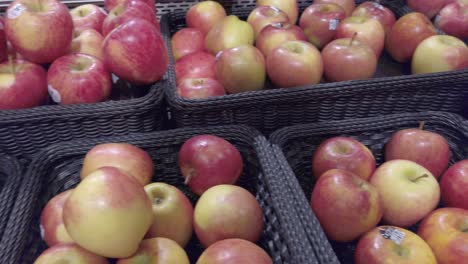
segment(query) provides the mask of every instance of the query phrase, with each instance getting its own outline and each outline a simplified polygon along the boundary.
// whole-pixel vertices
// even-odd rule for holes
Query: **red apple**
[[[355,1],[353,0],[317,0],[313,2],[316,3],[332,3],[340,5],[345,10],[346,16],[351,16],[351,15],[354,10],[356,6]]]
[[[448,167],[450,156],[450,150],[447,140],[442,136],[434,132],[427,131],[422,129],[423,123],[419,129],[414,128],[404,129],[394,133],[385,146],[385,160],[387,161],[397,159],[411,160],[425,167],[438,179]]]
[[[142,241],[136,253],[132,256],[128,258],[124,259],[119,259],[116,264],[167,264],[190,264],[187,254],[181,246],[180,246],[174,241],[167,238],[160,237],[156,238],[148,239]]]
[[[213,244],[207,248],[197,260],[197,264],[236,264],[240,263],[245,264],[273,264],[272,260],[268,254],[261,248],[255,244],[249,241],[241,239],[237,239],[227,239],[219,241]]]
[[[215,56],[207,52],[199,51],[187,55],[178,60],[175,64],[175,68],[176,80],[178,84],[185,78],[215,78],[215,71],[214,67],[215,63]]]
[[[281,44],[270,53],[266,61],[267,72],[270,79],[275,86],[285,88],[315,84],[320,82],[323,71],[323,62],[320,53],[316,47],[305,41],[288,41]],[[290,73],[294,71],[294,75]]]
[[[109,264],[109,261],[105,258],[82,248],[77,245],[73,243],[67,243],[63,244],[58,244],[53,246],[42,252],[40,256],[34,261],[34,264],[57,264],[61,263],[80,264],[88,263],[97,264]]]
[[[83,28],[75,28],[74,35],[71,45],[70,49],[70,53],[80,53],[90,55],[95,57],[103,61],[104,61],[104,57],[103,53],[102,44],[104,40],[103,36],[100,33],[93,29]]]
[[[300,18],[299,24],[308,40],[310,42],[320,49],[334,39],[336,34],[336,30],[340,21],[346,17],[344,9],[339,5],[331,3],[317,3],[311,5],[305,9]]]
[[[362,17],[357,17],[353,16],[347,18],[340,23],[337,30],[336,38],[351,38],[357,33],[355,38],[360,41],[366,44],[373,49],[377,58],[379,58],[382,51],[384,47],[385,39],[385,31],[383,27],[380,22],[372,18]]]
[[[406,3],[412,10],[425,14],[429,19],[433,17],[443,8],[445,4],[445,0],[433,0],[429,1],[425,0],[406,0]]]
[[[226,17],[220,22],[214,25],[211,29],[207,34],[205,38],[205,46],[206,50],[210,52],[214,55],[223,50],[236,47],[245,44],[254,44],[254,31],[251,25],[245,21],[240,20],[239,18],[233,15],[231,15]]]
[[[266,58],[276,48],[282,44],[288,41],[299,40],[304,41],[308,41],[302,30],[299,26],[294,25],[290,24],[279,23],[275,23],[267,26],[262,30],[256,40],[255,45],[263,54]]]
[[[186,55],[200,51],[204,51],[204,42],[205,36],[201,30],[193,28],[183,28],[174,34],[171,39],[171,45],[174,58],[175,62],[181,58]]]
[[[222,84],[215,79],[211,78],[184,78],[177,87],[177,94],[184,98],[191,99],[205,99],[210,97],[219,96],[225,95],[226,93]]]
[[[226,16],[226,12],[223,6],[219,3],[215,1],[203,1],[192,6],[187,12],[185,17],[187,26],[191,28],[196,28],[200,30],[205,34],[209,32],[214,25],[222,21]]]
[[[410,61],[417,47],[424,39],[437,34],[436,29],[431,22],[424,14],[413,12],[402,16],[404,17],[399,18],[387,35],[385,45],[388,52],[395,61],[402,63]]]
[[[66,6],[58,0],[16,0],[11,2],[6,12],[5,25],[6,34],[13,47],[29,61],[40,64],[52,62],[57,58],[67,53],[72,39],[73,31],[73,23],[72,18]]]
[[[109,12],[115,7],[121,4],[124,4],[131,1],[135,1],[133,0],[104,0],[104,4],[105,10],[107,10]],[[137,0],[147,4],[153,11],[156,16],[157,12],[155,0]]]
[[[256,47],[249,45],[242,45],[237,47],[225,50],[221,52],[216,56],[215,67],[215,73],[216,79],[220,81],[226,91],[231,94],[249,91],[254,91],[263,89],[265,83],[266,77],[265,60],[263,54]]]
[[[169,61],[167,49],[163,38],[160,32],[149,22],[143,19],[135,18],[113,30],[105,39],[103,45],[104,56],[106,64],[110,71],[120,78],[135,84],[150,84],[160,80],[168,69]]]
[[[464,4],[461,1],[457,1],[446,6],[442,9],[438,15],[435,20],[435,25],[446,33],[452,35],[461,39],[468,39],[468,3]]]
[[[27,108],[37,106],[45,102],[47,98],[47,80],[46,71],[41,66],[22,60],[15,60],[8,62],[0,63],[0,110]]]
[[[465,263],[468,258],[468,210],[456,208],[442,208],[436,210],[426,217],[419,227],[418,233],[427,243],[432,249],[437,259],[437,264],[444,264]]]
[[[315,184],[311,198],[311,206],[326,234],[331,240],[342,242],[348,242],[358,238],[363,234],[376,226],[382,218],[383,212],[383,206],[376,188],[360,177],[348,171],[337,169],[332,169],[324,173]]]
[[[447,207],[455,207],[464,209],[468,211],[468,192],[465,190],[468,190],[468,159],[465,159],[454,164],[444,173],[441,179],[440,183],[442,200]]]
[[[321,143],[315,151],[312,158],[312,174],[315,179],[318,179],[322,174],[331,169],[340,169],[349,171],[357,175],[366,180],[368,180],[374,171],[376,167],[375,159],[371,151],[364,145],[355,139],[346,137],[334,137],[328,139]]]
[[[353,12],[351,16],[363,16],[377,20],[382,24],[386,33],[389,32],[392,27],[396,21],[396,17],[392,10],[386,7],[379,3],[370,1],[366,1],[358,6]]]
[[[126,143],[104,143],[95,146],[87,152],[83,162],[83,166],[80,174],[81,180],[97,169],[108,166],[117,168],[132,176],[143,186],[150,182],[154,172],[154,164],[149,154],[142,149],[133,145]]]
[[[64,104],[94,103],[104,101],[110,96],[111,90],[111,76],[104,64],[101,60],[89,55],[76,53],[64,56],[59,58],[52,63],[47,73],[48,89],[52,99],[57,103]]]
[[[7,40],[4,27],[4,22],[3,18],[0,18],[0,63],[6,60],[8,56],[8,49]]]
[[[185,179],[185,183],[189,186],[194,193],[200,195],[213,186],[223,184],[234,184],[240,176],[243,168],[242,156],[235,146],[229,142],[219,137],[211,135],[199,135],[188,139],[182,146],[179,152],[178,158],[178,162],[181,169],[182,175]]]
[[[74,8],[70,10],[70,12],[73,22],[74,28],[90,28],[95,30],[100,33],[102,28],[103,22],[108,14],[102,9],[98,6],[93,4],[85,4]]]
[[[296,24],[299,14],[298,1],[296,0],[257,0],[256,2],[257,6],[272,6],[277,8],[281,10],[287,14],[289,18],[290,23],[292,24]]]
[[[59,194],[50,199],[42,211],[40,218],[41,235],[48,246],[51,247],[57,244],[64,243],[69,243],[73,241],[66,230],[63,221],[62,215],[64,203],[65,203],[71,193],[72,189],[70,189]]]
[[[247,21],[252,26],[254,30],[255,38],[257,38],[262,29],[268,25],[275,23],[289,23],[289,19],[287,14],[281,10],[273,6],[259,6],[252,10],[252,11],[249,15]]]
[[[250,192],[240,187],[233,185],[217,185],[205,191],[196,204],[194,211],[194,229],[198,239],[203,246],[207,247],[221,240],[232,238],[238,238],[247,240],[255,243],[261,236],[263,228],[263,215],[262,210],[258,202]]]

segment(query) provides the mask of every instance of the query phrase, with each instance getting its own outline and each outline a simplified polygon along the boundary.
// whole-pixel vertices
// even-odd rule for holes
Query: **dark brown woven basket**
[[[17,159],[11,156],[5,155],[0,155],[0,239],[3,235],[6,227],[7,221],[9,216],[12,211],[14,203],[17,193],[18,189],[23,178],[22,175],[22,168],[19,163]]]

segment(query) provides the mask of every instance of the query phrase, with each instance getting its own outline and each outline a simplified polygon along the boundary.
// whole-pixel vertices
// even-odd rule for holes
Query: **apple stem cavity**
[[[430,176],[429,175],[425,173],[425,174],[422,175],[412,180],[413,182],[417,182],[418,180],[422,178],[426,178]]]
[[[424,130],[425,121],[420,121],[419,124],[419,128],[418,126],[419,130]]]
[[[355,39],[358,33],[359,32],[354,32],[354,33],[350,41],[349,46],[352,46],[353,42]]]

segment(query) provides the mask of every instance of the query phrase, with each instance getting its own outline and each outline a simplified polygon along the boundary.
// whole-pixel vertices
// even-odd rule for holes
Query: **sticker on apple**
[[[60,103],[61,101],[61,97],[59,92],[54,88],[50,85],[48,85],[48,92],[52,99],[55,103]]]
[[[379,229],[380,233],[381,234],[383,238],[392,240],[395,243],[399,245],[401,245],[402,242],[406,235],[406,234],[392,227],[383,227]]]
[[[339,20],[337,19],[331,19],[329,22],[329,30],[336,30],[338,26],[339,22]]]
[[[12,7],[12,8],[8,10],[7,15],[8,19],[14,19],[20,16],[26,9],[26,8],[23,4],[19,3],[18,3]]]

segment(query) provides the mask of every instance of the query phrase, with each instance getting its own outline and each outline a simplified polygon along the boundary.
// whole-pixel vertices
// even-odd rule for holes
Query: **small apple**
[[[226,140],[213,135],[199,135],[190,138],[183,144],[179,152],[178,158],[178,162],[181,169],[182,175],[185,179],[185,183],[189,186],[194,193],[200,195],[213,186],[223,184],[234,184],[238,179],[242,173],[243,165],[242,156],[235,146]]]
[[[183,28],[174,34],[171,39],[171,45],[175,62],[184,56],[189,54],[204,50],[204,42],[205,36],[201,30],[194,28]]]
[[[320,52],[318,50],[315,46],[305,41],[288,41],[281,44],[270,53],[266,61],[267,72],[270,79],[275,86],[284,88],[316,84],[320,82],[323,72],[323,63]],[[290,73],[294,71],[294,75]]]
[[[256,40],[255,45],[263,54],[267,58],[273,50],[278,47],[282,44],[288,41],[299,40],[303,41],[307,41],[307,38],[304,33],[300,27],[295,25],[282,23],[275,23],[267,26],[262,30]]]
[[[408,7],[417,12],[419,12],[424,14],[430,19],[434,17],[444,6],[446,0],[433,0],[429,1],[425,0],[406,0],[406,5],[407,3]]]
[[[296,24],[299,14],[298,1],[296,0],[257,0],[256,3],[257,7],[260,6],[272,6],[277,8],[281,10],[287,14],[289,18],[290,23],[292,24]]]
[[[186,253],[183,248],[174,241],[170,239],[162,237],[157,237],[159,238],[154,238],[143,240],[140,245],[136,253],[132,256],[128,258],[124,259],[119,259],[115,264],[159,264],[157,263],[166,264],[190,264],[189,259]]]
[[[175,70],[176,80],[177,84],[181,83],[183,79],[188,78],[215,78],[215,56],[207,52],[203,51],[199,51],[187,55],[179,59],[175,64]]]
[[[90,55],[95,57],[103,61],[104,61],[104,57],[103,53],[102,44],[104,40],[103,36],[100,33],[93,29],[85,28],[75,28],[74,35],[72,40],[70,49],[70,53],[80,53]]]
[[[186,78],[181,81],[176,90],[178,95],[185,98],[190,99],[205,99],[210,97],[219,96],[225,95],[226,93],[222,84],[215,79],[211,78]]]
[[[89,251],[84,249],[73,243],[64,243],[55,245],[42,252],[40,256],[34,261],[34,264],[58,264],[62,263],[75,264],[83,264],[87,263],[98,264],[109,264],[109,261],[105,258],[101,256],[95,254]]]
[[[461,1],[457,1],[445,6],[440,12],[435,21],[435,25],[446,33],[452,35],[461,39],[468,39],[468,0],[465,4]]]
[[[379,3],[370,1],[366,1],[359,5],[353,12],[350,16],[364,16],[370,18],[376,19],[381,23],[384,28],[385,32],[388,33],[396,21],[396,17],[392,10],[386,7]]]
[[[72,191],[72,188],[59,194],[50,199],[44,208],[41,213],[40,219],[41,235],[48,246],[51,247],[57,244],[64,243],[69,243],[73,241],[67,232],[64,225],[62,215],[64,203],[65,203]]]
[[[133,1],[135,0],[104,0],[104,4],[105,10],[107,10],[109,12],[115,7],[121,4],[125,4],[128,2]],[[152,10],[155,16],[157,13],[157,12],[155,0],[137,0],[147,4]]]
[[[260,33],[262,29],[268,25],[275,23],[285,23],[285,24],[289,23],[289,19],[287,14],[281,10],[275,7],[271,6],[259,6],[252,10],[252,11],[249,15],[247,21],[254,29],[255,38],[257,38]]]
[[[261,248],[255,244],[249,241],[241,239],[227,239],[219,241],[213,244],[207,248],[197,260],[196,264],[236,264],[240,263],[245,264],[272,264],[273,262],[269,255]]]
[[[88,28],[93,29],[100,33],[101,33],[102,25],[107,15],[105,11],[98,6],[93,4],[84,4],[74,8],[70,10],[70,12],[73,22],[74,28]]]
[[[444,202],[445,206],[450,207],[462,208],[463,209],[468,210],[468,192],[465,190],[468,190],[468,159],[465,159],[454,164],[445,172],[441,179],[440,184],[442,201]]]
[[[356,7],[355,1],[353,0],[317,0],[313,2],[316,3],[332,3],[340,5],[345,10],[346,16],[351,16],[352,13]]]
[[[226,12],[223,6],[219,3],[215,1],[202,1],[192,6],[187,12],[185,17],[186,21],[187,27],[192,28],[196,28],[200,30],[205,34],[209,32],[213,26],[221,22],[226,16]]]
[[[226,17],[221,21],[214,25],[211,29],[207,34],[205,38],[205,48],[210,52],[215,55],[219,52],[223,50],[236,47],[245,44],[254,44],[254,31],[251,25],[245,21],[240,20],[237,16],[231,15]]]
[[[352,16],[345,19],[339,24],[337,29],[336,38],[352,38],[356,32],[357,34],[355,38],[360,41],[366,44],[373,49],[377,58],[379,58],[382,51],[384,47],[385,39],[385,31],[381,23],[377,20],[363,16],[359,17]]]

